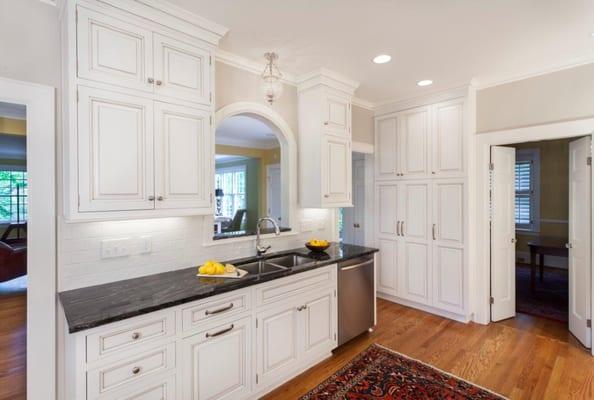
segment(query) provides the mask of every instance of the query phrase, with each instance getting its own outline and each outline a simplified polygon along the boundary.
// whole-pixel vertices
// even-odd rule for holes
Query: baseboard
[[[466,323],[470,322],[470,317],[460,314],[458,314],[443,310],[433,307],[421,304],[394,296],[389,294],[378,292],[376,297],[395,303],[399,304],[443,317],[454,320],[459,322]]]
[[[564,257],[552,256],[544,255],[544,264],[546,267],[564,269],[568,269],[568,259]],[[530,253],[528,252],[516,251],[516,260],[526,264],[530,264]],[[538,264],[538,258],[537,261]]]

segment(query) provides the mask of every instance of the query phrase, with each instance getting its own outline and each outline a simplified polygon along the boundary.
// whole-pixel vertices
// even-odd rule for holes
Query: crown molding
[[[353,95],[355,90],[359,87],[360,83],[344,76],[334,71],[324,68],[320,68],[297,78],[298,91],[306,90],[319,85],[327,86],[344,92],[350,95]]]
[[[440,102],[468,96],[470,91],[473,87],[472,82],[467,84],[443,90],[436,91],[422,95],[400,100],[377,103],[374,108],[374,116],[378,117],[404,110]]]
[[[352,101],[352,105],[361,108],[371,111],[373,111],[375,107],[374,103],[357,97],[353,97],[351,103]]]
[[[265,67],[265,62],[258,62],[221,49],[217,49],[215,59],[218,61],[237,68],[259,75],[261,75]],[[297,86],[295,76],[289,73],[282,72],[283,76],[281,81],[286,84]]]

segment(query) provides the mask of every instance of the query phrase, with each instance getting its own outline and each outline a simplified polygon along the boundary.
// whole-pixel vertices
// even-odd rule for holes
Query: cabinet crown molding
[[[360,83],[344,76],[334,71],[324,68],[320,68],[297,78],[298,91],[303,91],[320,85],[327,86],[345,93],[352,96],[357,88],[359,87]]]

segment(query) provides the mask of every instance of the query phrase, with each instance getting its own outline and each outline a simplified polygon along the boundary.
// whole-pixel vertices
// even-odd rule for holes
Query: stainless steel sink
[[[275,265],[266,261],[261,260],[253,262],[239,265],[237,265],[237,268],[247,271],[250,274],[265,274],[277,272],[284,270],[287,270],[287,268],[283,266],[279,265]]]
[[[273,257],[266,259],[268,263],[287,268],[293,267],[312,262],[314,261],[313,259],[296,254],[290,254],[286,255]]]

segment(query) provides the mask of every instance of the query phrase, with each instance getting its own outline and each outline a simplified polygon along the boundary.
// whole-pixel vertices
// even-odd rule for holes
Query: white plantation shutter
[[[539,179],[539,168],[538,151],[534,150],[518,151],[515,169],[515,215],[516,229],[523,230],[536,231],[538,226],[538,206],[539,200],[537,195],[539,191],[537,187]]]

